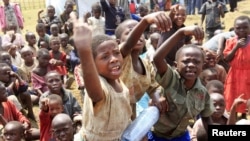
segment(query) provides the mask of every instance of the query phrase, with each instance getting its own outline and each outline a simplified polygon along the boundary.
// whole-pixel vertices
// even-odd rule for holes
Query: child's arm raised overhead
[[[128,38],[124,44],[123,43],[120,50],[123,56],[124,57],[130,54],[131,50],[137,43],[141,36],[145,30],[150,24],[155,23],[159,29],[163,31],[167,31],[172,27],[172,23],[170,18],[167,16],[165,12],[154,12],[156,13],[152,13],[143,17],[139,23],[133,28],[128,37]]]
[[[153,60],[155,65],[157,69],[157,71],[161,76],[167,71],[168,67],[166,62],[165,61],[165,57],[171,50],[175,45],[177,42],[175,41],[178,41],[182,39],[185,35],[194,35],[196,40],[197,40],[200,42],[203,40],[204,36],[204,32],[201,27],[195,26],[188,26],[180,29],[176,32],[169,38],[157,49]]]
[[[73,21],[73,28],[74,32],[73,36],[74,42],[75,45],[79,54],[79,58],[80,58],[83,75],[84,83],[85,83],[85,87],[90,98],[92,99],[93,103],[99,102],[99,101],[103,99],[104,96],[102,88],[100,83],[99,76],[98,72],[95,65],[94,58],[92,52],[91,46],[92,36],[91,30],[88,26],[86,22],[85,24],[82,20],[77,19],[75,14],[71,13],[70,15]]]

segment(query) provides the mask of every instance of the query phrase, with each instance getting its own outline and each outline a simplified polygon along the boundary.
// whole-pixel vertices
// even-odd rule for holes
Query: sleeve
[[[161,77],[157,72],[156,77],[156,81],[165,89],[169,87],[170,87],[170,85],[174,83],[175,85],[176,83],[175,84],[176,80],[175,78],[174,80],[175,75],[174,72],[170,66],[168,64],[168,68],[164,75]]]
[[[197,13],[205,15],[206,13],[206,2],[204,3],[203,4],[201,7],[200,11]]]
[[[93,26],[93,22],[91,17],[90,16],[87,20],[88,25],[89,25]]]
[[[103,10],[106,11],[109,9],[109,5],[107,4],[106,0],[100,0],[101,5]]]
[[[31,124],[29,120],[19,111],[17,109],[13,103],[9,102],[9,108],[12,112],[14,119],[22,123],[26,123],[25,122],[29,124],[29,128],[31,125]]]
[[[235,45],[235,44],[232,39],[228,39],[227,41],[226,39],[226,43],[225,48],[223,52],[223,55],[226,56],[228,55],[231,50],[232,50]]]

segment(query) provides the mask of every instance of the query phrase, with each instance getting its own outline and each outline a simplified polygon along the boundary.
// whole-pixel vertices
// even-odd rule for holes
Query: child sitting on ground
[[[51,133],[51,126],[52,120],[57,114],[62,113],[64,109],[63,107],[63,103],[62,99],[59,95],[55,94],[48,95],[50,96],[41,99],[40,111],[39,115],[40,127],[40,141],[49,141],[52,139],[54,139],[52,134]]]
[[[38,50],[37,54],[37,58],[38,64],[31,72],[31,80],[32,88],[36,90],[38,95],[42,96],[41,95],[48,90],[48,86],[46,84],[45,79],[45,75],[51,70],[49,66],[50,55],[48,50],[44,48],[42,48]]]
[[[12,121],[8,122],[5,126],[3,130],[3,140],[8,141],[6,140],[17,141],[23,141],[25,136],[25,131],[24,127],[21,122],[17,121]]]
[[[33,52],[33,56],[36,57],[38,49],[39,49],[36,44],[37,40],[36,39],[36,35],[32,32],[27,32],[25,35],[26,42],[28,43],[27,47],[28,45],[29,49],[30,47]]]
[[[51,129],[53,134],[54,138],[59,141],[73,141],[74,139],[74,131],[73,126],[72,128],[73,123],[69,115],[62,113],[57,114],[54,118],[53,117]]]
[[[45,31],[45,27],[44,23],[37,23],[36,27],[36,31],[38,35],[38,39],[37,44],[38,48],[41,48],[41,42],[43,41],[47,43],[48,46],[49,44],[49,36]],[[50,50],[49,46],[45,48],[49,49],[47,50]]]

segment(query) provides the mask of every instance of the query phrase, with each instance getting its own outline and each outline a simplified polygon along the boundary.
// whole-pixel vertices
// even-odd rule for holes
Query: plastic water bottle
[[[141,141],[143,138],[152,127],[157,121],[159,118],[160,114],[158,108],[154,106],[149,106],[149,107],[143,110],[140,114],[125,130],[122,135],[121,140],[122,141]]]

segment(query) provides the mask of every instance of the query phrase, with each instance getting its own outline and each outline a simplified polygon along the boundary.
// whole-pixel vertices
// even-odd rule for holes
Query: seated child
[[[211,92],[210,97],[214,105],[215,109],[215,110],[211,116],[212,123],[210,124],[221,125],[226,125],[228,121],[228,116],[229,115],[225,114],[225,100],[223,95],[219,93],[212,93]],[[196,139],[197,132],[202,128],[204,128],[204,126],[201,119],[198,119],[194,124],[191,135],[191,140],[193,140],[195,141]]]
[[[49,36],[45,31],[45,27],[44,23],[37,23],[36,27],[36,31],[38,35],[38,39],[37,44],[38,48],[41,48],[41,42],[43,41],[47,43],[48,46],[49,44]],[[50,50],[49,46],[45,48],[49,49],[47,50]]]
[[[12,102],[7,99],[7,92],[6,88],[2,82],[0,82],[0,97],[1,95],[0,102],[0,108],[2,109],[0,113],[1,123],[3,126],[6,126],[7,123],[11,121],[17,121],[21,123],[24,130],[28,131],[29,130],[30,130],[29,135],[25,136],[26,139],[37,139],[39,138],[39,134],[38,129],[32,128],[31,129],[31,124],[29,120],[20,112]],[[1,122],[4,121],[5,121],[5,123]]]
[[[40,102],[40,111],[39,115],[40,127],[40,141],[49,141],[53,139],[54,139],[52,134],[51,133],[51,128],[52,120],[57,114],[62,113],[64,109],[63,108],[63,103],[62,99],[59,95],[55,94],[52,94],[47,97],[42,98]]]
[[[207,68],[203,70],[202,71],[199,76],[201,81],[204,86],[206,86],[209,81],[214,80],[218,80],[218,74],[215,68]]]
[[[41,100],[46,97],[47,97],[52,94],[56,94],[60,96],[62,98],[63,102],[64,109],[64,113],[68,114],[72,119],[72,120],[79,119],[79,115],[81,118],[82,110],[79,104],[76,99],[71,92],[72,91],[67,90],[64,88],[62,83],[61,76],[57,71],[51,71],[47,73],[45,77],[45,81],[49,89],[49,90],[42,94],[40,98],[40,106],[41,104]]]
[[[31,95],[31,99],[33,103],[33,104],[37,104],[39,100],[40,95],[39,94],[36,90],[32,88],[31,79],[31,72],[38,64],[37,60],[34,56],[33,58],[33,52],[30,48],[26,46],[27,47],[22,48],[20,51],[22,59],[24,60],[20,67],[23,71],[26,76],[25,78],[28,78],[25,81],[29,84],[29,88],[28,88]]]
[[[32,32],[27,32],[25,35],[26,42],[28,43],[27,47],[28,45],[29,49],[30,47],[33,52],[33,56],[36,57],[38,49],[39,49],[36,44],[37,40],[36,39],[36,35]]]
[[[20,67],[23,61],[23,59],[22,59],[19,51],[17,47],[17,46],[12,43],[6,43],[4,44],[3,44],[2,48],[3,50],[8,52],[10,54],[11,58],[12,64],[18,67]]]
[[[62,113],[57,114],[54,118],[53,117],[51,129],[55,139],[59,141],[73,141],[74,137],[74,133],[73,126],[72,128],[73,123],[69,115]]]
[[[55,7],[51,5],[50,4],[47,8],[47,14],[43,17],[41,17],[41,13],[45,10],[40,10],[38,13],[38,23],[44,23],[46,31],[46,32],[49,36],[50,34],[51,36],[50,27],[53,23],[57,24],[61,24],[61,22],[59,18],[55,15]]]
[[[37,91],[37,95],[41,95],[48,90],[48,88],[45,82],[45,76],[50,69],[49,65],[50,55],[48,50],[44,48],[42,48],[38,50],[37,55],[37,59],[38,63],[36,67],[31,71],[31,87],[35,90]]]
[[[51,34],[49,38],[55,37],[59,37],[60,30],[58,24],[51,24],[50,29]]]
[[[222,82],[218,80],[209,80],[211,81],[207,82],[206,89],[207,89],[209,94],[214,93],[219,93],[223,95],[224,93],[224,86]]]
[[[71,86],[66,86],[66,84],[68,77],[68,73],[66,65],[66,55],[67,57],[66,53],[62,52],[60,49],[60,43],[61,45],[60,38],[58,37],[51,37],[50,40],[50,44],[51,50],[49,52],[51,58],[50,61],[49,60],[51,70],[55,70],[62,76],[63,84],[67,87],[65,88],[69,88]]]

